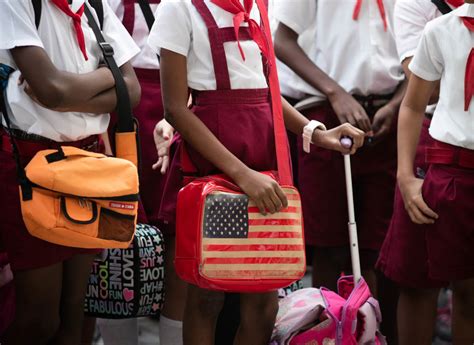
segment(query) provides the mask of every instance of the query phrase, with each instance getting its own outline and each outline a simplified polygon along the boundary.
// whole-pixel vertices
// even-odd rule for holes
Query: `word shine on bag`
[[[129,247],[125,249],[110,249],[104,250],[102,257],[96,258],[93,263],[86,293],[84,312],[90,316],[108,319],[120,319],[159,315],[164,301],[164,243],[163,236],[159,229],[153,226],[145,224],[137,224],[135,236]]]
[[[282,108],[274,52],[269,48],[269,84],[272,101],[275,142],[278,172],[262,172],[276,179],[288,199],[288,207],[275,214],[263,216],[254,203],[229,179],[222,175],[197,178],[189,183],[178,193],[176,231],[176,256],[175,263],[176,271],[180,278],[190,283],[206,289],[234,292],[259,292],[275,290],[292,284],[304,275],[306,263],[305,259],[303,225],[300,196],[292,182],[287,139],[282,114]],[[263,12],[261,18],[266,29],[268,45],[272,45],[267,15]],[[184,149],[181,156],[183,168],[191,162]],[[257,0],[261,11],[266,10],[261,0]]]
[[[61,245],[82,248],[127,248],[132,240],[134,235],[137,215],[139,187],[137,165],[137,145],[134,121],[127,89],[122,75],[114,59],[113,49],[104,39],[86,0],[85,5],[85,14],[101,48],[106,62],[115,79],[117,98],[117,112],[120,117],[117,132],[117,158],[68,146],[63,146],[56,149],[39,151],[24,169],[20,157],[20,151],[11,130],[5,98],[0,103],[10,137],[13,153],[16,160],[20,192],[21,208],[24,222],[30,234],[46,241]],[[40,18],[41,8],[41,1],[34,1],[36,18]]]

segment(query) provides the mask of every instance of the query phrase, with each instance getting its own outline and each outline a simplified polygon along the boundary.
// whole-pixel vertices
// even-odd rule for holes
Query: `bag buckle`
[[[113,48],[109,43],[105,42],[100,42],[99,44],[103,53],[105,57],[113,57],[114,53],[114,49]]]

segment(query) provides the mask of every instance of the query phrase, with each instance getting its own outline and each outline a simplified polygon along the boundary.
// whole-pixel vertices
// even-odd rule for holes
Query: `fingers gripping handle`
[[[350,155],[344,155],[344,163],[346,184],[346,188],[348,205],[349,221],[348,226],[350,242],[351,257],[353,274],[355,282],[356,284],[361,278],[361,272],[358,241],[357,231],[357,227],[355,219],[354,202],[353,195],[352,176]],[[341,144],[346,148],[351,148],[353,144],[352,139],[348,137],[342,137],[341,140]]]

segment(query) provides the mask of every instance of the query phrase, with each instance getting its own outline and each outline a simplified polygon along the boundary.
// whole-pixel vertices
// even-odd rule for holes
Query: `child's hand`
[[[235,182],[250,199],[254,201],[259,209],[261,214],[266,215],[267,210],[272,214],[273,214],[288,206],[288,202],[286,197],[279,185],[273,178],[251,169],[245,169],[247,170],[234,179]]]
[[[154,140],[156,146],[158,158],[157,163],[153,164],[152,169],[155,170],[160,169],[161,174],[165,174],[168,168],[169,164],[169,150],[173,137],[174,133],[174,129],[167,121],[163,119],[157,123],[153,132]]]
[[[372,124],[372,128],[374,133],[374,137],[375,143],[379,141],[389,134],[392,128],[393,121],[397,114],[397,110],[393,107],[387,105],[382,107],[378,110],[374,116]]]
[[[370,120],[365,110],[359,102],[351,95],[342,89],[337,92],[329,96],[328,99],[341,124],[347,123],[347,122],[357,127],[370,134],[372,130]]]
[[[438,217],[438,216],[425,202],[422,195],[422,190],[423,180],[412,176],[408,177],[399,179],[399,187],[404,201],[405,207],[412,221],[417,224],[433,224]]]
[[[327,149],[338,151],[344,154],[353,154],[363,145],[364,141],[365,133],[361,130],[347,123],[326,131],[319,130],[315,130],[313,134],[313,141],[316,145],[321,147]],[[348,137],[352,139],[353,144],[351,148],[347,148],[342,145],[340,141],[342,137]]]

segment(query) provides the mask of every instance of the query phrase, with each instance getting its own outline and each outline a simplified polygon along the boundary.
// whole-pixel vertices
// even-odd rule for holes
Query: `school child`
[[[6,0],[0,2],[0,63],[15,69],[9,77],[4,95],[12,128],[11,133],[19,148],[23,166],[40,150],[57,148],[64,144],[98,152],[102,150],[98,135],[107,131],[109,119],[108,113],[114,110],[117,103],[114,80],[110,70],[101,66],[102,53],[84,14],[84,8],[91,5],[85,0],[62,0],[42,1],[42,11],[38,13],[30,0]],[[16,296],[16,318],[2,339],[5,344],[79,344],[83,315],[83,307],[86,284],[95,250],[87,250],[55,245],[31,236],[24,225],[21,214],[15,162],[6,131],[1,130],[0,167],[0,213],[2,220],[0,235],[4,244],[13,270]],[[121,67],[133,107],[140,99],[140,87],[129,61],[140,51],[104,0],[102,4],[104,37],[113,47],[117,64]]]
[[[161,0],[108,0],[111,7],[141,50],[141,51],[131,62],[141,86],[142,96],[139,104],[134,110],[134,114],[138,121],[140,138],[141,154],[140,187],[140,194],[146,217],[146,222],[159,228],[165,236],[165,282],[166,298],[160,317],[160,343],[166,345],[180,344],[179,340],[182,338],[182,323],[186,286],[175,274],[173,265],[174,255],[174,233],[169,230],[169,226],[160,221],[158,215],[161,202],[163,185],[165,180],[165,170],[161,164],[157,166],[157,151],[153,137],[160,133],[154,133],[156,124],[163,119],[163,108],[161,95],[159,61],[157,56],[146,43],[150,32],[149,26],[154,18],[145,18],[145,13],[153,15]],[[99,321],[98,322],[105,341],[109,332],[112,337],[118,335],[113,330],[114,321]],[[156,127],[156,131],[161,133],[166,132],[167,137],[172,138],[174,130],[165,122]],[[123,327],[124,321],[117,323],[117,327]],[[110,130],[117,119],[113,118]],[[148,5],[149,12],[142,7]],[[133,320],[135,327],[129,329],[136,329],[137,325]]]
[[[410,263],[401,255],[394,258],[400,258],[400,276],[416,289],[415,294],[406,300],[405,314],[416,307],[419,316],[432,314],[429,321],[434,322],[434,305],[437,292],[437,287],[449,281],[453,289],[453,344],[471,344],[474,340],[474,258],[472,250],[474,243],[472,220],[474,182],[472,176],[474,142],[471,125],[474,112],[472,97],[474,69],[473,53],[474,39],[474,1],[465,1],[466,3],[450,13],[427,24],[419,45],[409,66],[412,73],[406,95],[400,111],[399,128],[399,154],[398,181],[401,195],[410,218],[414,223],[423,225],[424,243],[417,247],[417,254],[403,252],[404,256],[411,256]],[[424,180],[417,178],[414,172],[414,161],[425,109],[439,80],[440,86],[439,100],[429,128],[430,135],[433,139],[426,151],[426,161],[429,167]],[[415,333],[405,334],[404,343],[430,344],[433,326],[425,323],[426,330],[416,329]],[[406,241],[412,241],[413,237],[402,236],[399,240],[404,247]],[[421,278],[411,280],[414,270],[420,271]],[[415,296],[421,300],[420,305],[414,300]],[[407,248],[413,248],[411,242]],[[411,330],[407,327],[404,332]]]
[[[401,344],[430,344],[432,338],[438,298],[440,287],[446,286],[448,282],[430,279],[428,273],[427,250],[425,240],[427,228],[411,221],[407,212],[399,189],[397,188],[394,204],[394,211],[391,223],[381,251],[377,266],[386,276],[397,283],[400,287],[398,315],[399,340]],[[426,0],[401,0],[396,3],[394,16],[395,32],[398,52],[407,78],[411,73],[408,66],[412,59],[423,33],[424,28],[428,22],[463,4],[463,0],[436,1]],[[426,109],[415,158],[414,171],[418,178],[423,178],[428,170],[428,165],[425,161],[426,148],[432,141],[428,131],[432,116],[439,93],[438,86],[430,99],[430,105]]]
[[[150,35],[149,44],[161,57],[161,82],[166,118],[184,139],[177,144],[184,145],[201,176],[223,171],[258,205],[262,213],[279,211],[286,203],[286,199],[275,181],[257,171],[275,170],[275,162],[272,115],[268,87],[262,61],[272,55],[267,38],[263,32],[269,33],[268,25],[259,24],[261,16],[264,23],[268,23],[261,0],[246,0],[242,3],[237,0],[187,0],[183,1],[163,0],[158,9],[156,22]],[[213,344],[216,319],[222,306],[224,294],[216,291],[208,291],[189,284],[183,326],[184,344]],[[241,323],[233,344],[267,344],[273,327],[277,309],[277,292],[240,294]],[[363,143],[363,132],[347,124],[329,131],[315,130],[314,122],[306,129],[312,133],[313,142],[324,147],[348,152],[339,144],[340,137],[345,133],[355,139],[353,151]],[[283,113],[287,128],[300,135],[310,122],[283,100]],[[162,205],[167,204],[169,212],[166,216],[170,222],[175,222],[176,215],[172,212],[182,181],[173,184],[168,181],[165,187]],[[175,155],[171,163],[169,176],[181,176],[179,155]],[[246,35],[235,36],[240,26],[251,26]],[[193,95],[193,108],[189,109],[187,104],[190,88]]]
[[[330,128],[348,122],[363,130],[371,138],[372,144],[364,146],[353,159],[353,171],[356,211],[363,273],[371,288],[376,294],[374,265],[390,220],[395,182],[396,150],[396,135],[394,122],[404,89],[401,85],[404,79],[401,66],[397,57],[393,31],[393,0],[368,1],[356,0],[276,1],[274,14],[279,23],[275,36],[275,47],[278,58],[295,72],[294,78],[287,82],[304,101],[297,105],[308,119],[324,122]],[[335,289],[337,280],[342,271],[350,271],[350,257],[348,247],[346,197],[342,157],[337,153],[322,149],[315,149],[307,154],[299,142],[299,181],[305,218],[306,244],[314,247],[313,268],[313,285]]]

